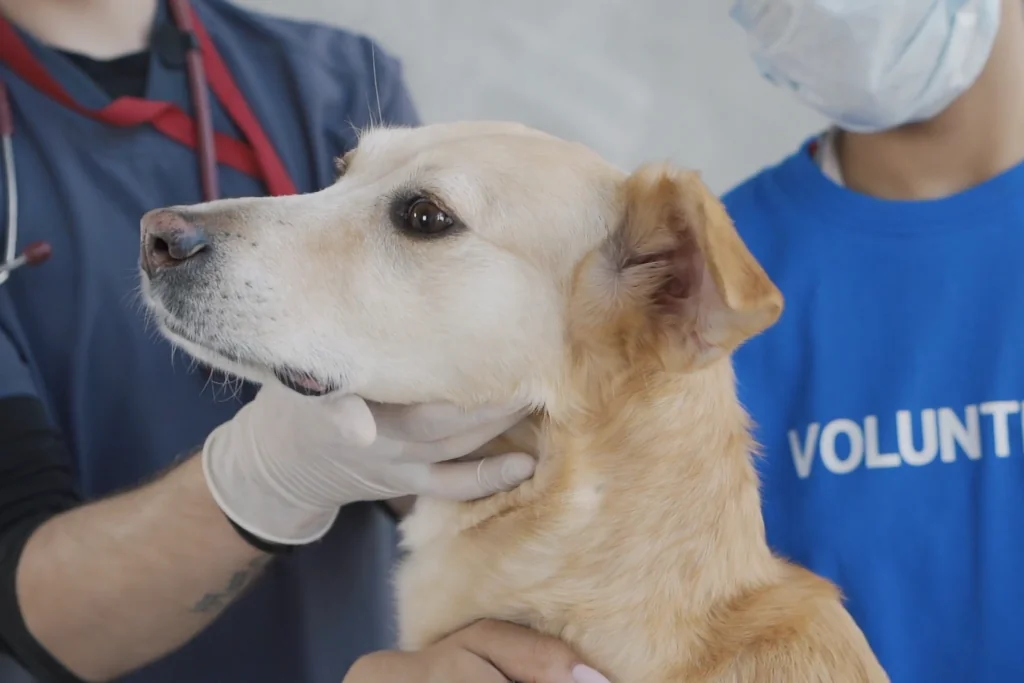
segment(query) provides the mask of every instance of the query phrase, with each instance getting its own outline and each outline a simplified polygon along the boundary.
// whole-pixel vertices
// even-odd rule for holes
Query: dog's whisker
[[[383,125],[384,119],[381,103],[380,96],[375,57],[375,49],[371,44],[371,60],[374,89],[376,99],[378,119],[377,120],[377,125]],[[371,115],[371,124],[373,120]]]

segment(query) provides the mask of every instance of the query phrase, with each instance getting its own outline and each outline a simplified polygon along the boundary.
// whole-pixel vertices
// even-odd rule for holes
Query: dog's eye
[[[456,225],[456,220],[440,208],[433,202],[424,198],[417,198],[410,203],[405,214],[405,226],[407,230],[426,235],[434,235],[447,231]]]
[[[393,196],[390,209],[391,222],[398,231],[413,239],[440,239],[465,231],[465,226],[459,218],[443,207],[441,203],[425,192],[407,193],[402,192]]]

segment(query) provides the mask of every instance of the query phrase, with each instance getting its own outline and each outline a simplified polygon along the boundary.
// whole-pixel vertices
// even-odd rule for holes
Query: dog
[[[142,219],[142,289],[164,335],[197,359],[254,382],[281,382],[302,393],[352,392],[374,402],[408,404],[445,400],[470,409],[490,402],[525,403],[531,415],[480,452],[517,450],[538,455],[535,477],[511,491],[466,503],[421,499],[401,526],[405,556],[396,576],[401,648],[420,649],[482,618],[506,620],[560,637],[614,683],[665,682],[881,683],[889,680],[832,583],[774,555],[766,544],[749,418],[737,400],[730,353],[775,323],[783,309],[783,297],[741,240],[726,210],[695,172],[653,162],[627,174],[584,146],[511,122],[461,122],[413,127],[378,127],[362,132],[357,146],[338,161],[338,181],[322,191],[297,196],[231,199],[151,211]]]

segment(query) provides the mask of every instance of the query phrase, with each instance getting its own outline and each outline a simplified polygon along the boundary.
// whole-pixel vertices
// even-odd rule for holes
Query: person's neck
[[[144,50],[148,47],[150,30],[157,8],[157,0],[0,0],[0,12],[10,21],[46,45],[55,49],[81,54],[96,59],[109,59]]]
[[[938,116],[928,121],[880,133],[864,134],[840,132],[835,143],[845,185],[855,191],[890,200],[923,200],[947,197],[987,181],[1024,161],[1024,23],[1019,2],[1004,3],[1001,29],[986,67],[974,85]]]

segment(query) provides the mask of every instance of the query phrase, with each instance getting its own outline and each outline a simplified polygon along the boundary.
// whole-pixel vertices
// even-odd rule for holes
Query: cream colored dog
[[[402,527],[409,555],[397,574],[402,646],[420,648],[483,617],[510,620],[562,638],[615,683],[686,682],[879,682],[888,680],[831,583],[773,557],[766,543],[746,415],[736,399],[730,353],[739,344],[773,324],[782,311],[782,296],[742,243],[722,205],[692,172],[649,165],[627,176],[586,148],[516,125],[499,122],[369,130],[339,165],[339,181],[320,192],[292,197],[227,200],[170,210],[203,224],[209,248],[204,266],[169,269],[145,285],[166,335],[201,360],[256,381],[278,380],[304,392],[347,391],[381,403],[450,401],[470,408],[488,402],[528,401],[537,411],[492,447],[524,449],[540,456],[535,478],[511,492],[466,504],[421,499]]]

